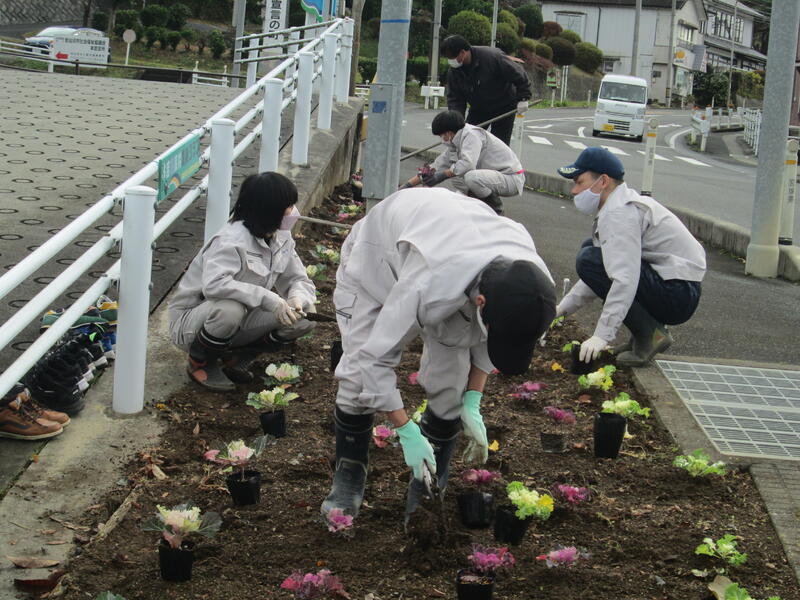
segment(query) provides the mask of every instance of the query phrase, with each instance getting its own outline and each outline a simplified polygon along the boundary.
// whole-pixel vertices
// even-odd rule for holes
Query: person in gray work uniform
[[[431,123],[432,134],[440,136],[446,149],[432,163],[434,171],[423,178],[418,175],[410,179],[404,187],[412,187],[422,183],[427,186],[434,186],[449,179],[457,190],[485,202],[498,214],[503,215],[503,204],[501,197],[521,195],[525,181],[524,170],[518,158],[510,148],[491,133],[479,127],[466,124],[462,115],[456,111],[449,110],[438,113]]]
[[[314,311],[315,289],[297,253],[290,230],[299,217],[296,186],[279,173],[265,172],[247,177],[243,182],[229,222],[207,243],[191,262],[169,305],[169,329],[173,344],[188,353],[187,371],[191,379],[209,390],[222,392],[235,389],[235,383],[248,383],[253,377],[246,367],[247,361],[262,352],[273,350],[313,330],[315,324],[302,317],[305,312]]]
[[[617,364],[625,366],[644,366],[657,354],[668,349],[673,340],[666,326],[685,323],[696,310],[701,296],[701,284],[706,268],[705,250],[674,214],[652,198],[640,195],[623,183],[624,169],[622,163],[605,148],[593,147],[584,149],[573,164],[558,169],[559,174],[574,181],[573,192],[576,209],[594,217],[592,237],[584,242],[576,258],[576,270],[580,279],[557,306],[557,316],[569,315],[599,297],[604,303],[602,313],[590,338],[580,344],[580,359],[589,362],[612,342],[622,323],[631,331],[631,339],[616,349]]]
[[[342,339],[343,354],[334,373],[339,382],[335,406],[336,468],[331,490],[320,508],[324,514],[337,507],[356,517],[363,499],[368,467],[368,453],[375,411],[385,412],[398,433],[406,463],[412,470],[405,515],[415,511],[424,488],[421,482],[426,467],[436,474],[441,490],[447,485],[450,459],[462,427],[468,442],[464,459],[482,464],[488,457],[488,440],[479,406],[486,381],[494,367],[507,374],[522,374],[528,369],[536,342],[549,325],[555,313],[554,283],[526,228],[510,219],[498,217],[484,203],[441,188],[400,190],[382,201],[354,226],[343,245],[333,298]],[[424,340],[419,379],[429,401],[419,426],[408,418],[393,369],[400,363],[405,346],[418,336]]]

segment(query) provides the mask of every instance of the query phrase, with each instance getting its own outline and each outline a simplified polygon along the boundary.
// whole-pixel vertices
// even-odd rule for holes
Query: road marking
[[[537,129],[535,130],[544,129],[548,129],[553,126],[552,122],[551,124],[543,125],[537,125],[539,126],[533,125],[528,125],[527,124],[526,129]]]
[[[586,145],[580,142],[569,140],[564,140],[565,143],[571,147],[575,149],[580,150],[586,149]]]
[[[692,131],[692,128],[685,128],[687,129],[680,130],[673,134],[667,139],[667,143],[671,149],[675,150],[675,141],[677,137],[683,135]]]
[[[671,159],[669,159],[660,155],[656,154],[654,154],[656,160],[659,160],[671,162]],[[646,155],[645,151],[639,150],[637,152],[643,155]]]
[[[584,138],[582,137],[586,137],[584,133],[585,129],[585,127],[579,127],[578,130],[578,136]]]
[[[554,145],[546,138],[540,137],[538,136],[528,135],[529,138],[533,143],[545,145]]]
[[[687,162],[687,163],[699,166],[709,167],[710,165],[707,164],[695,159],[687,157],[680,156],[676,156],[677,159]]]
[[[613,154],[620,155],[628,156],[628,153],[616,147],[603,145],[602,147],[606,149]]]

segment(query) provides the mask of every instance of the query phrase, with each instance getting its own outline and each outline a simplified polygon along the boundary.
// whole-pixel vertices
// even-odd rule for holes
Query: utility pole
[[[234,0],[232,23],[235,28],[235,36],[237,39],[235,43],[234,57],[240,59],[243,57],[241,51],[242,43],[238,38],[242,37],[244,32],[246,0]],[[232,75],[240,75],[241,64],[234,62],[232,70]],[[237,88],[241,85],[238,77],[233,77],[231,85]]]
[[[493,7],[493,13],[491,31],[491,39],[490,46],[495,48],[496,44],[496,38],[497,26],[498,18],[499,0],[494,0]]]
[[[441,22],[442,6],[443,0],[434,0],[434,7],[433,28],[432,41],[432,47],[430,68],[429,85],[438,86],[439,82],[438,68],[439,66],[439,54],[440,36]]]
[[[672,85],[673,87],[674,77],[673,73],[674,69],[675,41],[676,0],[672,0],[671,7],[671,13],[669,35],[670,35],[668,56],[666,92],[666,104],[667,108],[671,108]]]
[[[642,7],[642,0],[636,0],[634,31],[632,52],[631,69],[630,76],[637,76],[638,66],[639,42],[639,34],[640,22]]]
[[[800,3],[795,0],[778,0],[772,4],[762,122],[758,152],[758,167],[756,179],[750,242],[747,249],[745,272],[758,277],[777,277],[779,258],[778,240],[782,197],[785,187],[783,175],[798,35],[800,24]]]
[[[728,80],[726,102],[726,107],[729,107],[731,103],[732,77],[734,58],[734,53],[736,25],[737,18],[738,0],[734,0],[734,8],[733,19],[730,32],[731,34],[729,62]]]
[[[352,96],[354,94],[356,74],[358,71],[358,60],[360,49],[361,28],[363,8],[365,4],[365,0],[353,0],[351,11],[351,17],[354,21],[354,32],[351,62],[351,66],[349,88],[348,94]]]

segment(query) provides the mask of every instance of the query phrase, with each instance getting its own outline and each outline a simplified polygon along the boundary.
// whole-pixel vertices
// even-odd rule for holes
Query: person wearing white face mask
[[[576,270],[580,279],[557,306],[557,316],[572,314],[596,298],[604,301],[603,311],[590,338],[581,343],[580,359],[588,363],[598,356],[615,338],[622,323],[631,331],[630,341],[614,349],[617,354],[617,364],[623,366],[644,366],[657,354],[668,349],[673,340],[666,326],[685,323],[696,310],[701,294],[701,284],[706,268],[705,250],[674,214],[652,198],[640,195],[623,183],[624,169],[622,163],[605,148],[593,147],[584,150],[573,164],[558,169],[559,174],[574,181],[572,191],[576,208],[583,213],[595,216],[591,238],[584,242],[576,258]]]
[[[296,251],[290,230],[301,214],[296,208],[297,189],[289,179],[279,173],[265,172],[247,177],[242,184],[230,221],[215,234],[191,262],[169,304],[169,326],[171,339],[175,345],[188,353],[187,371],[190,379],[209,390],[222,392],[235,389],[235,383],[247,383],[254,377],[247,369],[247,363],[262,352],[273,350],[311,331],[315,324],[301,317],[304,312],[314,312],[315,289]]]

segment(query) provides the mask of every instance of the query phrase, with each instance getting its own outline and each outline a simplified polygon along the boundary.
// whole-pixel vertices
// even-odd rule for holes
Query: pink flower
[[[213,449],[215,450],[210,450],[205,453],[204,454],[204,458],[210,461],[215,462],[215,460],[220,451],[221,450]]]
[[[521,391],[530,392],[536,392],[540,391],[546,387],[546,384],[539,382],[535,382],[527,381],[522,383],[519,387]]]
[[[481,469],[467,469],[462,475],[462,479],[464,483],[474,485],[479,487],[483,485],[489,484],[501,477],[499,473]]]
[[[570,567],[574,565],[579,559],[588,559],[590,555],[573,546],[568,547],[560,547],[546,554],[543,554],[536,557],[537,560],[544,560],[549,568],[561,566]]]
[[[501,569],[506,569],[511,567],[516,563],[513,555],[509,552],[507,547],[487,547],[477,544],[473,544],[473,553],[467,557],[471,562],[473,571],[480,574],[492,574]]]
[[[408,376],[408,380],[409,384],[413,385],[417,385],[418,381],[419,372],[414,372]]]
[[[373,428],[373,440],[376,446],[380,448],[384,448],[394,441],[397,435],[393,428],[386,425],[378,425]]]
[[[543,409],[546,416],[552,419],[556,424],[576,424],[576,419],[575,415],[571,410],[560,409],[553,406],[548,406]]]
[[[300,571],[295,571],[283,581],[279,587],[293,591],[297,599],[307,600],[320,598],[337,593],[342,597],[348,597],[345,593],[342,585],[337,578],[327,569],[322,569],[315,574],[311,573],[304,574]]]
[[[555,492],[557,495],[571,504],[575,505],[588,499],[589,495],[589,490],[585,487],[578,487],[560,484],[555,487]]]
[[[339,214],[338,212],[336,219],[338,222],[342,222],[346,220],[350,217],[350,214],[345,212],[340,212]]]
[[[353,517],[344,514],[342,509],[338,508],[333,508],[328,511],[327,518],[329,531],[334,533],[347,530],[353,526]]]

